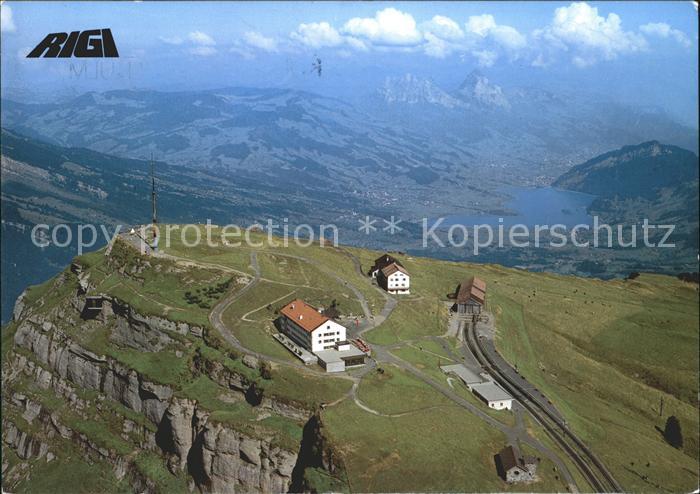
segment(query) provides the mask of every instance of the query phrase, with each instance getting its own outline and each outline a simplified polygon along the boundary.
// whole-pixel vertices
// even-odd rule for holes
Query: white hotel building
[[[315,308],[300,299],[295,299],[280,310],[283,317],[281,323],[281,331],[298,345],[305,349],[314,353],[334,347],[339,342],[344,342],[346,338],[346,328],[323,315]]]

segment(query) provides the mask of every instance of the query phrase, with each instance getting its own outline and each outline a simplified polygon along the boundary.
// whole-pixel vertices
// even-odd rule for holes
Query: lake
[[[510,186],[498,190],[507,194],[512,198],[505,203],[506,208],[517,213],[513,216],[483,215],[446,215],[440,227],[458,224],[467,226],[487,224],[495,227],[499,225],[510,226],[517,224],[523,224],[529,226],[563,224],[570,227],[580,224],[592,224],[593,220],[586,210],[596,197],[593,195],[548,187],[533,188]],[[503,222],[499,224],[499,218],[503,218]]]

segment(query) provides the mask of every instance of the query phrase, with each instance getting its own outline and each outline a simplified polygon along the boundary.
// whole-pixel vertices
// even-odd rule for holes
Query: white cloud
[[[417,28],[414,18],[409,14],[390,7],[377,12],[373,18],[352,18],[343,25],[342,32],[358,38],[364,38],[375,44],[386,45],[415,45],[419,43],[423,37],[421,32]]]
[[[577,55],[572,58],[572,63],[576,66],[580,68],[585,68],[595,64],[597,60],[593,57],[586,57],[579,55]]]
[[[421,29],[423,33],[424,44],[423,49],[426,55],[437,58],[444,58],[461,48],[460,42],[464,37],[464,33],[457,22],[448,17],[439,15],[435,15],[431,20],[422,24]]]
[[[306,45],[314,48],[333,47],[343,44],[344,40],[337,30],[331,26],[328,22],[322,22],[318,23],[314,22],[312,23],[303,23],[298,26],[297,30],[291,33],[290,37],[294,40]]]
[[[485,14],[477,16],[470,16],[466,25],[467,32],[468,31],[478,35],[482,37],[486,37],[491,29],[497,26],[496,25],[495,20],[493,16],[489,14]]]
[[[255,55],[249,48],[242,46],[242,43],[237,43],[231,47],[229,51],[236,54],[240,56],[246,60],[250,60],[255,59]]]
[[[243,37],[246,43],[251,46],[262,50],[268,52],[276,52],[278,47],[278,43],[275,39],[265,36],[257,32],[250,31],[245,33],[244,33]]]
[[[246,47],[271,50],[285,48],[289,43],[314,48],[338,48],[346,56],[354,52],[371,50],[399,53],[422,53],[430,57],[443,58],[456,54],[475,57],[481,66],[491,66],[500,59],[525,61],[535,67],[545,67],[554,64],[563,53],[577,67],[587,67],[601,60],[612,60],[621,55],[646,50],[648,46],[646,35],[672,39],[685,46],[690,46],[691,42],[685,34],[664,23],[650,23],[631,31],[623,29],[621,18],[616,13],[599,14],[598,8],[581,1],[554,9],[552,20],[545,26],[526,35],[511,25],[499,24],[492,14],[469,16],[465,23],[440,14],[418,23],[411,14],[392,7],[377,11],[373,17],[355,17],[335,26],[327,21],[302,23],[284,40],[274,40],[255,33],[245,33]]]
[[[215,40],[209,35],[201,31],[193,31],[188,34],[188,39],[193,43],[200,46],[212,46],[216,45]]]
[[[494,17],[490,13],[477,16],[470,16],[465,26],[466,30],[472,34],[482,38],[489,38],[502,47],[511,50],[518,50],[524,48],[527,44],[525,36],[511,26],[497,24]]]
[[[672,28],[669,24],[661,22],[657,23],[650,23],[640,26],[640,30],[647,35],[657,36],[663,38],[672,38],[684,47],[690,47],[691,45],[690,39],[687,37],[685,33],[677,29]]]
[[[193,55],[202,56],[210,56],[215,54],[219,51],[215,48],[216,43],[214,39],[209,35],[201,31],[192,31],[184,39],[178,36],[168,37],[159,37],[159,40],[167,44],[178,46],[183,45],[188,45],[183,48],[185,52]]]
[[[357,50],[361,51],[365,51],[369,50],[369,46],[365,41],[349,36],[344,38],[346,43],[351,47]]]
[[[217,53],[217,49],[212,46],[195,46],[188,49],[188,53],[199,56],[209,56],[213,55]]]
[[[506,48],[513,50],[517,50],[525,47],[527,43],[524,35],[523,35],[514,28],[510,26],[503,25],[499,25],[491,31],[490,35],[492,36],[497,43]]]
[[[475,51],[471,53],[477,58],[478,64],[482,67],[489,67],[493,66],[499,55],[495,51],[487,50],[482,50],[480,51]]]
[[[177,36],[173,36],[175,37],[159,37],[159,39],[163,42],[167,44],[176,45],[181,45],[184,41],[183,39]]]
[[[16,32],[16,26],[14,23],[12,10],[10,6],[3,2],[4,3],[0,3],[0,32]]]
[[[430,32],[426,32],[424,36],[426,41],[424,48],[425,53],[430,56],[437,58],[444,58],[450,54],[453,50],[451,44]]]
[[[537,55],[537,57],[531,62],[531,66],[535,67],[542,68],[549,66],[551,62],[546,59],[542,53],[541,53]]]
[[[426,33],[430,33],[444,40],[458,40],[464,37],[464,34],[458,23],[451,19],[451,18],[439,15],[435,15],[431,20],[423,24],[422,28]]]
[[[566,7],[560,7],[555,10],[554,17],[549,26],[534,33],[535,37],[540,38],[550,43],[553,47],[567,50],[571,48],[578,51],[572,55],[572,60],[577,66],[582,67],[594,64],[598,59],[611,60],[622,54],[637,52],[647,48],[647,43],[643,36],[634,32],[623,30],[620,17],[614,13],[609,13],[607,17],[599,16],[597,7],[592,7],[584,2],[575,2]]]

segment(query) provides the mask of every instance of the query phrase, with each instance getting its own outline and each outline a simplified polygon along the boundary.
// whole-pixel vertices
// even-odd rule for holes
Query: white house
[[[393,263],[397,264],[401,266],[402,265],[400,261],[387,253],[374,260],[373,266],[370,270],[369,274],[372,278],[376,278],[381,270],[387,266]]]
[[[338,342],[346,341],[346,328],[320,313],[317,309],[300,299],[295,299],[280,310],[282,317],[280,324],[281,331],[297,344],[309,351],[315,352],[333,348]]]
[[[377,276],[377,283],[386,291],[393,294],[410,294],[410,277],[405,268],[397,263],[391,263],[380,270]]]
[[[505,409],[512,410],[513,397],[504,390],[493,381],[487,381],[479,384],[474,384],[471,386],[472,392],[485,402],[490,408],[497,410],[501,410]]]

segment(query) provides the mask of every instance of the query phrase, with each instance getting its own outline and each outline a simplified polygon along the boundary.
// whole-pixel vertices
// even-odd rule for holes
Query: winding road
[[[538,422],[573,461],[596,490],[618,492],[622,490],[602,464],[568,428],[560,415],[541,409],[541,399],[529,398],[526,391],[518,387],[518,383],[511,382],[488,357],[488,352],[480,350],[478,337],[468,332],[460,348],[462,355],[456,355],[442,336],[428,337],[439,344],[456,361],[463,361],[468,358],[474,359],[519,401],[514,404],[515,425],[508,425],[494,418],[478,406],[460,396],[446,377],[445,383],[439,382],[390,352],[394,348],[413,343],[418,340],[407,340],[397,344],[385,346],[373,345],[373,356],[364,368],[345,374],[331,377],[349,379],[353,384],[349,391],[342,397],[324,407],[336,405],[346,399],[352,399],[356,405],[368,413],[390,417],[419,412],[426,409],[414,410],[395,415],[384,414],[370,408],[358,398],[357,391],[363,377],[380,363],[393,365],[409,373],[469,412],[503,433],[511,444],[519,442],[529,445],[553,462],[571,492],[579,492],[578,487],[566,464],[556,452],[529,434],[524,424],[523,415],[527,412]],[[257,257],[258,251],[251,250],[249,264],[255,274],[244,287],[224,297],[210,312],[209,321],[229,345],[239,351],[282,366],[290,366],[321,377],[330,377],[326,372],[295,362],[256,352],[243,345],[223,320],[223,314],[239,299],[254,288],[263,279]],[[361,290],[331,270],[305,257],[273,251],[275,255],[292,258],[309,263],[351,290],[359,302],[365,317],[363,322],[355,332],[357,336],[376,327],[386,320],[397,306],[397,300],[376,286],[363,272],[359,258],[343,248],[336,248],[351,260],[357,273],[384,297],[385,303],[379,314],[373,316],[366,299]],[[224,266],[194,261],[169,254],[158,253],[157,256],[208,268],[215,268],[251,276],[247,273]],[[591,473],[594,468],[598,470],[598,474]],[[566,440],[560,440],[562,436],[566,436]],[[599,476],[605,478],[602,483]]]

